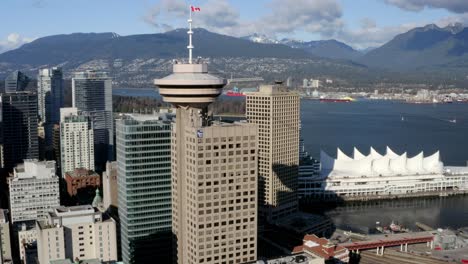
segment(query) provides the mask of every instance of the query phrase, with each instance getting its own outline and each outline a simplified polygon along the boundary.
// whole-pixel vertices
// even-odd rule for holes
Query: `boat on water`
[[[455,119],[451,119],[453,120],[447,120],[451,123],[457,123],[457,120]]]
[[[239,91],[240,90],[236,87],[235,87],[231,90],[229,90],[226,92],[226,96],[235,97],[242,97],[246,95]]]
[[[342,98],[320,98],[320,102],[334,102],[343,103],[354,102],[355,100],[354,98],[348,97],[344,97]]]

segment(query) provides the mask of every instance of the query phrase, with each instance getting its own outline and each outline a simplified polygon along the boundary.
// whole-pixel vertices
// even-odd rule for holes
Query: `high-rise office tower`
[[[60,126],[61,166],[62,176],[63,178],[66,172],[71,172],[78,168],[82,168],[94,171],[95,167],[94,138],[94,132],[92,128],[92,124],[88,116],[86,116],[79,114],[76,108],[62,108],[60,116],[61,121]]]
[[[77,108],[82,114],[90,116],[93,125],[95,149],[95,161],[98,171],[104,171],[106,161],[114,159],[113,149],[114,147],[112,101],[112,80],[105,72],[88,71],[84,72],[75,72],[72,79],[72,90],[73,107]]]
[[[167,115],[136,115],[125,115],[116,121],[117,149],[118,210],[120,216],[122,255],[123,262],[127,264],[132,263],[153,263],[156,258],[162,263],[170,263],[171,253],[171,240],[172,236],[171,225],[171,125]]]
[[[15,165],[23,162],[24,159],[39,159],[38,130],[37,103],[37,94],[30,92],[16,92],[14,93],[5,93],[0,95],[0,100],[2,111],[3,149],[4,168],[8,171],[12,170]]]
[[[164,101],[171,103],[177,108],[176,121],[172,129],[172,226],[172,230],[175,237],[178,264],[210,263],[246,263],[256,261],[257,252],[257,125],[245,123],[228,123],[212,122],[207,113],[207,108],[221,93],[227,81],[208,73],[207,64],[192,60],[192,40],[191,19],[189,19],[189,63],[174,63],[173,74],[161,79],[154,80]]]
[[[259,142],[258,164],[259,178],[259,198],[261,215],[269,221],[274,221],[295,212],[298,206],[297,193],[299,157],[299,130],[300,100],[298,94],[292,92],[288,92],[286,87],[280,84],[261,86],[258,92],[248,93],[246,99],[246,113],[249,123],[257,124],[259,128],[258,142]]]
[[[55,263],[54,260],[60,260],[68,258],[75,261],[89,259],[99,259],[100,263],[115,263],[117,260],[117,249],[116,224],[114,220],[90,205],[68,207],[62,206],[54,208],[48,212],[46,220],[36,221],[37,241],[37,250],[39,263]]]
[[[25,160],[23,164],[19,164],[14,170],[13,177],[9,179],[10,205],[10,209],[12,224],[20,222],[42,220],[46,219],[49,210],[60,205],[59,188],[59,180],[55,168],[55,161],[49,161]]]
[[[20,71],[16,71],[8,75],[5,79],[5,92],[8,93],[12,93],[17,92],[24,91],[28,84],[30,80],[29,77]]]
[[[40,120],[44,125],[45,135],[45,142],[46,146],[52,146],[53,130],[53,126],[60,122],[60,109],[63,105],[64,90],[63,87],[63,74],[61,68],[55,67],[48,69],[40,69],[38,75],[37,91],[38,99],[38,112]]]

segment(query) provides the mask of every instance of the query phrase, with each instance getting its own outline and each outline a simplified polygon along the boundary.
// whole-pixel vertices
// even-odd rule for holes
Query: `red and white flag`
[[[200,7],[197,7],[191,6],[191,10],[192,12],[201,11]]]

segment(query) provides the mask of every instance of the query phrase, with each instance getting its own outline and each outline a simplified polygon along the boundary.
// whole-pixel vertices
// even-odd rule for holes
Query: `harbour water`
[[[409,157],[423,151],[427,156],[440,149],[442,160],[445,165],[458,166],[466,166],[468,159],[468,104],[459,103],[449,104],[430,104],[420,105],[389,101],[378,101],[362,100],[351,103],[323,103],[311,100],[302,100],[301,105],[302,134],[307,149],[313,156],[318,158],[321,148],[332,156],[336,155],[336,148],[340,147],[345,153],[351,155],[353,147],[359,148],[363,154],[367,154],[371,146],[383,153],[387,145],[398,153],[408,152]],[[418,221],[434,227],[446,227],[457,228],[468,225],[468,196],[451,197],[423,198],[407,200],[379,201],[355,204],[350,204],[329,210],[325,212],[339,228],[348,229],[353,226],[363,230],[374,227],[377,221],[388,225],[393,220],[414,229],[414,223]],[[152,89],[115,89],[113,94],[125,96],[139,96],[158,97],[157,93]],[[450,122],[455,119],[456,123]]]

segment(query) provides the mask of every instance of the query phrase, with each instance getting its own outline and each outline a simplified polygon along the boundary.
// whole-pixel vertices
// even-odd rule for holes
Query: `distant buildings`
[[[40,120],[44,125],[45,133],[45,144],[50,148],[52,143],[53,133],[53,126],[60,122],[60,109],[63,105],[64,96],[63,75],[61,68],[56,67],[48,69],[40,69],[38,75],[37,91],[38,101],[38,112]]]
[[[59,188],[59,179],[55,172],[55,161],[47,161],[25,160],[23,164],[19,164],[14,170],[13,177],[9,179],[10,207],[12,225],[20,222],[41,220],[46,218],[47,214],[50,209],[60,205]]]
[[[60,138],[60,145],[62,178],[64,177],[66,172],[73,171],[77,168],[82,168],[95,171],[94,132],[92,128],[92,124],[89,117],[78,113],[76,108],[62,108],[61,111]]]
[[[171,133],[172,179],[172,231],[176,240],[177,263],[245,263],[257,261],[257,125],[245,123],[229,123],[211,122],[206,109],[221,92],[227,81],[209,74],[206,63],[185,63],[173,65],[173,74],[161,79],[154,80],[164,101],[171,103],[177,108],[177,117]]]
[[[172,234],[171,229],[171,158],[170,154],[171,148],[171,125],[167,114],[160,115],[125,115],[116,121],[117,149],[118,211],[120,217],[121,233],[122,257],[124,263],[150,263],[152,259],[157,259],[162,262],[170,263],[171,241]],[[110,185],[105,190],[104,199],[112,199],[112,195],[105,195],[114,191],[111,184],[115,183],[115,179],[103,179]],[[105,177],[109,177],[108,173],[112,174],[112,168],[106,172]]]
[[[8,75],[5,79],[5,93],[12,93],[17,92],[24,91],[28,84],[30,80],[29,77],[20,71],[16,71]]]
[[[78,206],[66,207],[62,206],[54,208],[48,215],[47,220],[39,221],[36,222],[37,237],[37,247],[39,263],[50,263],[51,261],[69,258],[74,260],[79,259],[98,259],[104,262],[117,261],[117,250],[116,225],[114,220],[103,214],[95,208],[89,205],[84,206]]]
[[[259,193],[260,213],[270,221],[273,221],[296,212],[298,208],[297,192],[299,157],[299,124],[300,102],[298,94],[289,92],[283,86],[279,85],[270,86],[266,85],[260,87],[259,92],[247,93],[246,102],[246,114],[249,123],[257,124],[259,128],[258,140],[259,148],[258,158]]]
[[[0,209],[0,251],[1,249],[0,256],[0,263],[3,264],[8,264],[12,263],[12,250],[11,243],[10,230],[8,214],[8,210],[4,209]]]
[[[22,162],[26,159],[39,159],[38,128],[37,105],[37,96],[35,93],[27,92],[16,92],[10,93],[0,94],[1,113],[3,136],[2,140],[3,144],[3,157],[4,167],[7,171],[11,171],[15,165]]]
[[[79,190],[82,189],[91,188],[95,189],[100,187],[100,175],[93,171],[83,168],[77,168],[72,171],[66,172],[64,176],[67,188],[67,191],[70,196],[74,196],[77,195]]]
[[[89,115],[93,126],[95,150],[96,154],[95,161],[99,171],[104,170],[105,163],[109,160],[114,160],[113,148],[114,144],[112,102],[112,80],[105,72],[88,71],[84,72],[75,72],[72,79],[73,106],[84,115]]]

